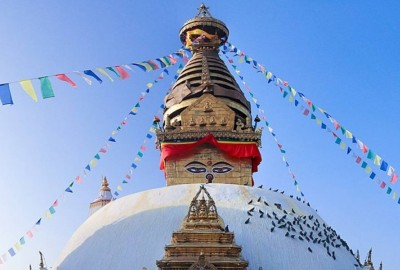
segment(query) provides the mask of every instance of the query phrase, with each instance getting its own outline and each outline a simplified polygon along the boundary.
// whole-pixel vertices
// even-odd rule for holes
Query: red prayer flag
[[[383,189],[384,189],[386,185],[386,183],[382,181],[381,185],[379,186]]]
[[[125,79],[130,77],[129,73],[125,71],[122,67],[119,66],[115,66],[116,69],[120,75],[121,79]]]
[[[394,184],[398,179],[398,175],[395,173],[393,173],[391,178],[390,182]]]
[[[66,74],[57,74],[56,77],[60,80],[64,81],[68,83],[73,87],[75,87],[73,88],[77,87],[76,83],[71,80]]]
[[[357,156],[359,157],[357,157],[355,162],[359,164],[361,161],[361,157]]]

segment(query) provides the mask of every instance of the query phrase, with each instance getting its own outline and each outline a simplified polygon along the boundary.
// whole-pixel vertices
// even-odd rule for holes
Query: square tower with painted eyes
[[[165,108],[163,120],[163,127],[157,131],[157,139],[162,153],[160,166],[165,172],[167,185],[202,183],[221,183],[247,185],[253,185],[252,173],[256,172],[261,159],[259,149],[261,142],[261,129],[256,129],[256,124],[252,124],[250,105],[237,83],[219,56],[219,47],[227,40],[229,32],[226,26],[223,22],[212,17],[207,8],[200,8],[196,17],[186,22],[180,31],[180,38],[183,44],[192,51],[193,56],[182,71],[174,85],[171,92],[165,99]],[[256,116],[255,123],[259,121]]]

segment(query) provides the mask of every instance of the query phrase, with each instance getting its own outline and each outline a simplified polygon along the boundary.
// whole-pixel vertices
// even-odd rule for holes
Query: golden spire
[[[42,251],[39,251],[40,257],[40,264],[39,265],[40,269],[44,268],[44,264],[43,255],[41,252]]]

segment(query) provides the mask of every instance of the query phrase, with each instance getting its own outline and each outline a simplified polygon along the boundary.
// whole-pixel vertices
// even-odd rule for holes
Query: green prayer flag
[[[392,190],[392,189],[393,188],[388,187],[387,192],[385,193],[390,194]]]
[[[336,138],[335,142],[336,144],[340,144],[342,140],[340,138]]]
[[[370,150],[369,150],[367,156],[367,158],[372,160],[373,158],[374,160],[375,154]]]
[[[100,159],[100,155],[98,154],[97,154],[93,157],[96,158],[98,161]]]
[[[139,157],[143,157],[143,153],[139,151],[138,154]]]
[[[366,168],[367,166],[367,164],[364,160],[361,166],[362,168]]]
[[[313,103],[312,105],[312,111],[314,112],[316,109],[315,105]]]
[[[342,134],[345,135],[346,131],[347,130],[342,127],[340,127]]]
[[[316,116],[313,114],[311,114],[311,119],[316,119]]]
[[[39,78],[41,85],[41,91],[42,97],[43,99],[50,98],[55,96],[53,91],[51,83],[48,77],[47,76],[45,77],[41,77]]]

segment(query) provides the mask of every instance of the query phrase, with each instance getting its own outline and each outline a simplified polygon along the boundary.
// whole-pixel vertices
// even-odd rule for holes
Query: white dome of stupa
[[[293,269],[340,270],[351,269],[360,269],[356,260],[343,240],[326,224],[316,211],[301,201],[275,191],[241,185],[223,184],[207,184],[206,189],[214,200],[219,215],[234,233],[236,244],[242,246],[242,258],[249,262],[248,269],[288,270]],[[100,270],[105,269],[121,270],[130,269],[157,269],[156,261],[163,259],[165,246],[171,243],[172,232],[179,230],[186,215],[191,201],[199,189],[199,184],[186,184],[154,189],[130,195],[111,202],[88,218],[75,232],[60,255],[54,268],[59,270],[70,269]]]

